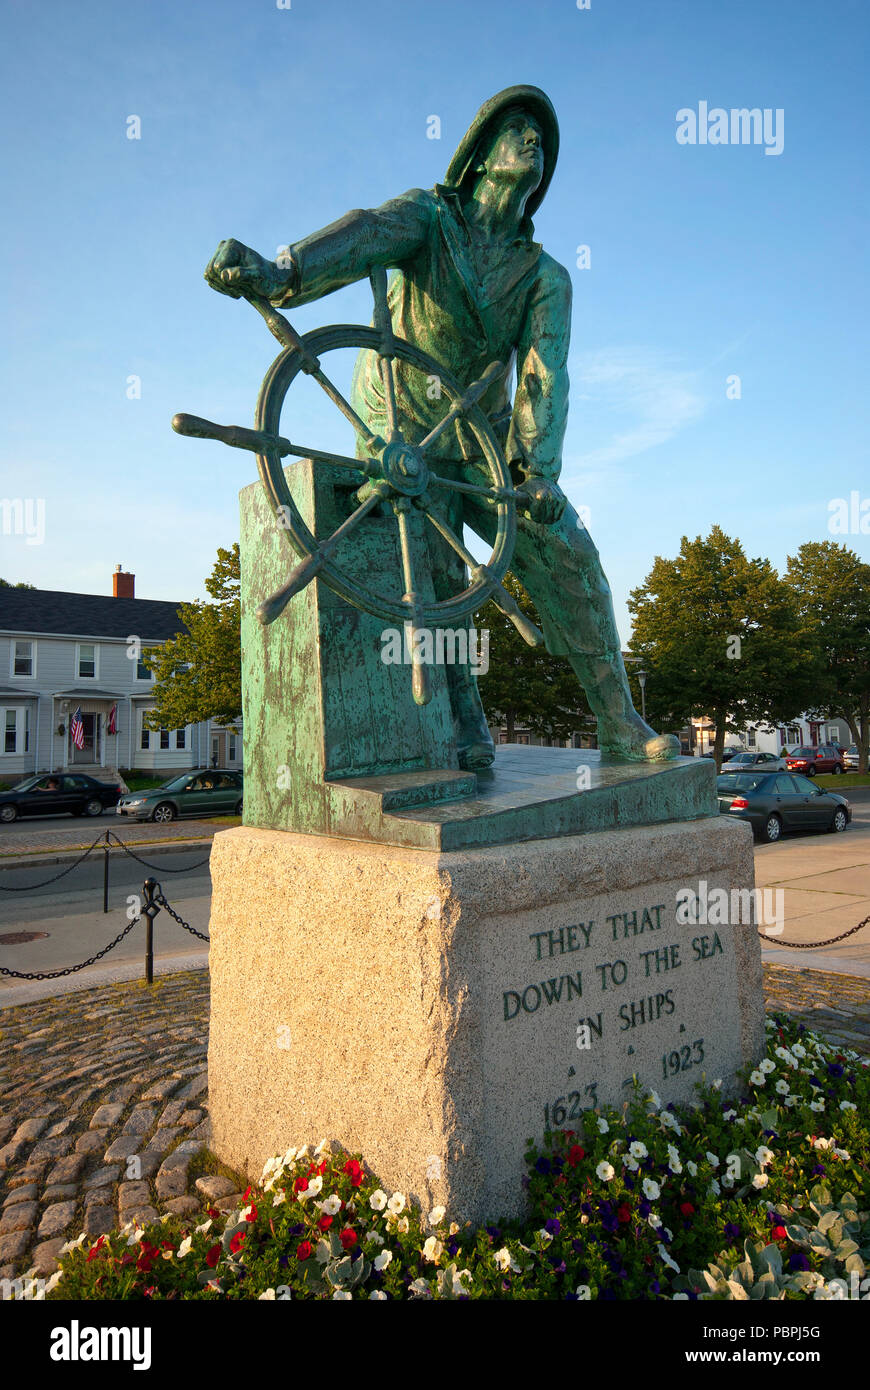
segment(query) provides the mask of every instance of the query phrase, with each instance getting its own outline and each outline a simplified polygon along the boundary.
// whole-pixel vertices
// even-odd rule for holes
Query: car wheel
[[[832,769],[832,775],[839,775],[842,771],[842,769],[838,763]]]
[[[840,806],[834,814],[830,828],[832,832],[843,832],[846,828],[848,823],[848,819],[844,809]]]
[[[5,804],[0,809],[0,822],[8,824],[14,822],[18,817],[18,808],[13,804]]]
[[[806,775],[810,777],[816,777],[816,767],[812,766],[806,769]]]
[[[771,814],[766,821],[764,829],[764,838],[771,843],[778,841],[780,839],[782,831],[782,823],[780,817],[776,814]]]
[[[243,800],[239,800],[236,806],[235,810],[235,814],[241,817],[243,813]]]
[[[85,805],[85,813],[89,816],[94,817],[102,815],[103,811],[103,804],[99,798],[90,798]]]
[[[166,823],[173,821],[176,816],[175,808],[169,803],[160,803],[155,808],[152,814],[151,818],[153,822]]]

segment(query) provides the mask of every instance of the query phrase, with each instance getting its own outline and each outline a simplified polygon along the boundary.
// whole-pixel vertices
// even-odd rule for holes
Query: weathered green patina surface
[[[552,177],[559,146],[558,124],[548,97],[535,87],[514,87],[485,102],[451,161],[444,185],[411,191],[376,208],[356,211],[291,245],[276,264],[236,241],[222,241],[205,274],[213,289],[252,301],[284,348],[264,381],[254,430],[217,426],[183,415],[173,422],[182,433],[207,435],[256,452],[265,493],[243,493],[242,548],[246,818],[250,823],[416,844],[476,843],[535,832],[530,804],[483,807],[470,775],[493,765],[494,753],[470,663],[430,666],[416,640],[423,629],[465,627],[490,593],[531,641],[568,657],[597,716],[602,763],[622,764],[622,781],[645,783],[628,823],[713,813],[712,770],[682,767],[676,738],[654,734],[632,707],[607,583],[593,541],[557,484],[567,414],[571,276],[534,241],[531,217]],[[295,443],[280,431],[283,398],[300,371],[317,381],[356,432],[352,457]],[[310,302],[369,275],[376,300],[373,328],[326,328],[300,338],[280,310]],[[543,802],[571,802],[543,819],[560,833],[596,826],[608,802],[600,786],[541,793]],[[384,622],[404,625],[414,655],[413,672],[381,662]],[[524,583],[541,616],[543,636],[524,619],[500,585],[508,564]],[[348,398],[331,378],[324,354],[348,345],[360,349]],[[488,565],[478,565],[463,543],[466,525],[494,547]],[[408,803],[430,804],[426,831]],[[301,562],[286,572],[287,542]],[[288,454],[307,461],[283,469]]]

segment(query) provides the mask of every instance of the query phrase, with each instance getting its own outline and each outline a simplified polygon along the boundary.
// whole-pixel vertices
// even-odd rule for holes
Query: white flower
[[[623,1166],[627,1168],[630,1172],[635,1172],[639,1170],[639,1165],[635,1158],[632,1157],[631,1154],[624,1154],[622,1157]]]
[[[405,1196],[397,1192],[392,1195],[387,1202],[387,1206],[391,1213],[397,1216],[405,1209]]]
[[[710,1192],[714,1195],[721,1195],[721,1187],[719,1181],[716,1179],[712,1179],[710,1185]]]
[[[423,1243],[422,1252],[424,1258],[427,1262],[436,1263],[442,1253],[443,1247],[442,1242],[435,1236],[431,1236]]]
[[[752,1085],[757,1087],[765,1085],[766,1079],[762,1072],[756,1068],[750,1075],[749,1081]]]
[[[637,1160],[642,1160],[648,1156],[648,1151],[646,1146],[640,1141],[633,1141],[629,1147],[630,1154]]]
[[[787,1095],[789,1092],[789,1085],[788,1081],[784,1079],[780,1079],[775,1084],[775,1089],[778,1094],[783,1095]]]
[[[308,1180],[307,1187],[297,1194],[297,1200],[303,1202],[318,1195],[322,1189],[323,1184],[323,1180],[321,1176],[317,1176]]]
[[[718,1156],[710,1151],[706,1151],[705,1155],[706,1159],[711,1166],[711,1167],[716,1168],[719,1166],[720,1160]]]
[[[273,1195],[272,1200],[273,1208],[282,1205],[286,1199],[286,1191],[283,1189],[278,1189]]]
[[[351,1292],[345,1291],[338,1289],[333,1294],[333,1301],[344,1301],[351,1300],[352,1296]]]
[[[765,1074],[769,1074],[776,1070],[776,1065],[771,1058],[765,1058],[759,1062],[759,1070]]]
[[[192,1246],[192,1239],[190,1236],[186,1236],[181,1243],[177,1251],[177,1256],[179,1259],[183,1258],[190,1253]]]
[[[662,1224],[661,1218],[657,1212],[651,1211],[648,1216],[648,1223],[654,1230],[658,1230]]]
[[[723,1117],[725,1121],[729,1121],[733,1120],[736,1116],[737,1112],[732,1109],[729,1109],[724,1112]]]
[[[70,1240],[64,1243],[60,1249],[59,1254],[62,1255],[80,1247],[86,1239],[86,1233],[82,1232],[78,1238],[74,1240]],[[134,1243],[132,1238],[128,1241],[128,1245]]]
[[[253,1213],[254,1209],[253,1205],[249,1205],[241,1210],[240,1215],[240,1220],[247,1220],[249,1216]]]
[[[791,1047],[792,1054],[801,1059],[805,1058],[807,1054],[805,1048],[799,1043],[794,1043]]]
[[[372,1210],[379,1212],[383,1210],[387,1204],[387,1194],[378,1188],[369,1198],[369,1204]]]
[[[314,1157],[321,1158],[325,1152],[329,1149],[330,1143],[329,1139],[322,1139],[314,1151]]]
[[[645,1196],[650,1200],[656,1200],[660,1195],[661,1190],[659,1184],[650,1178],[644,1178],[642,1186]]]
[[[668,1145],[668,1164],[671,1172],[675,1174],[682,1172],[682,1166],[678,1151],[674,1145]]]
[[[820,1112],[824,1110],[825,1106],[824,1100],[820,1098],[820,1099],[810,1102],[808,1108],[815,1112]]]
[[[303,1144],[299,1149],[295,1151],[295,1157],[297,1161],[307,1157],[309,1152],[307,1144]]]
[[[721,1078],[715,1080],[711,1083],[712,1089],[717,1090],[717,1091],[721,1089],[723,1083]]]
[[[834,1147],[832,1151],[836,1157],[844,1161],[849,1160],[850,1156],[849,1152],[841,1148]]]
[[[651,1089],[647,1097],[647,1103],[652,1105],[656,1109],[661,1109],[661,1099],[655,1091]]]
[[[540,1236],[545,1246],[549,1245],[553,1241],[553,1236],[546,1228],[542,1228],[537,1231],[536,1235]]]
[[[760,1190],[767,1186],[769,1179],[768,1175],[764,1173],[761,1173],[754,1176],[752,1180],[752,1185],[758,1190]]]
[[[609,1162],[605,1161],[601,1161],[597,1166],[596,1170],[596,1174],[601,1181],[609,1182],[615,1175],[615,1170]]]
[[[793,1107],[799,1104],[799,1097],[791,1094],[785,1097],[784,1104],[788,1107]]]
[[[446,1211],[445,1206],[436,1206],[428,1213],[428,1222],[431,1226],[436,1227],[443,1221]]]
[[[698,1172],[697,1164],[690,1160],[688,1160],[686,1166],[687,1170],[692,1177],[696,1177]]]
[[[324,1214],[333,1216],[341,1210],[342,1203],[340,1197],[336,1194],[332,1194],[323,1202],[321,1208]]]
[[[373,1290],[369,1296],[369,1301],[386,1301],[387,1297],[386,1293],[380,1290]]]
[[[373,1262],[374,1268],[379,1271],[383,1271],[391,1262],[393,1258],[393,1253],[389,1250],[384,1250],[376,1256]]]
[[[599,1133],[606,1134],[609,1132],[609,1123],[603,1118],[599,1117],[597,1122]]]
[[[276,1297],[276,1291],[274,1288],[270,1288],[259,1295],[259,1301],[275,1301]]]
[[[660,1120],[662,1124],[670,1128],[680,1136],[682,1132],[678,1122],[672,1113],[668,1111],[663,1111],[660,1116]]]
[[[46,1283],[45,1288],[46,1293],[51,1292],[61,1280],[63,1274],[63,1270],[57,1270]]]
[[[857,1106],[853,1102],[846,1100],[842,1100],[839,1107],[841,1111],[856,1110]]]
[[[680,1273],[680,1267],[670,1256],[665,1245],[660,1242],[657,1247],[659,1255],[663,1262],[676,1272]]]
[[[195,1227],[195,1234],[203,1234],[208,1231],[212,1224],[212,1219],[208,1218],[205,1222]]]
[[[677,1292],[673,1294],[672,1301],[688,1301],[688,1294],[683,1292]]]
[[[372,1230],[367,1233],[366,1238],[366,1243],[382,1246],[384,1243],[384,1239],[377,1231]]]
[[[502,1249],[494,1253],[493,1257],[497,1266],[502,1272],[506,1272],[510,1268],[511,1262],[511,1257],[510,1252],[505,1246]]]
[[[459,1225],[455,1222],[451,1222],[451,1223],[448,1229],[448,1235],[454,1235],[458,1234],[460,1229]]]
[[[432,1297],[432,1292],[429,1285],[426,1280],[420,1277],[415,1280],[408,1286],[412,1296],[427,1298]]]
[[[403,1216],[396,1222],[396,1228],[399,1233],[403,1234],[409,1232],[409,1221],[407,1216]]]
[[[818,1137],[813,1142],[813,1147],[818,1150],[825,1150],[830,1148],[832,1144],[832,1141],[823,1137]]]
[[[756,1151],[754,1156],[757,1162],[763,1166],[769,1165],[774,1159],[775,1155],[771,1149],[765,1145],[761,1145]]]

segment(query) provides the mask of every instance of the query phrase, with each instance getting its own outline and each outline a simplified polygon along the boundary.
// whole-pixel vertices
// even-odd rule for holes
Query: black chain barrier
[[[104,839],[104,835],[100,835],[93,843],[80,857],[57,874],[38,883],[21,886],[7,886],[0,883],[0,891],[11,892],[24,892],[45,886],[56,881],[70,872],[86,859]],[[107,831],[105,837],[112,833]]]
[[[163,894],[158,883],[154,900],[160,907],[164,909],[173,920],[184,929],[194,936],[205,942],[210,942],[210,937],[196,930],[181,918],[171,907]]]
[[[105,831],[107,842],[111,839],[129,856],[144,866],[162,872],[188,872],[209,863],[210,855],[192,865],[175,868],[167,865],[157,866],[144,859],[133,851],[111,831]]]
[[[123,930],[115,939],[94,956],[77,965],[52,972],[19,972],[0,966],[0,975],[26,980],[49,980],[71,975],[97,962],[124,939],[141,918],[138,914]]]
[[[785,941],[776,941],[776,945],[794,949],[815,949],[836,943],[856,933],[870,923],[870,915],[856,926],[836,936],[820,941],[798,943]],[[769,933],[759,932],[759,936],[767,940],[772,939]]]

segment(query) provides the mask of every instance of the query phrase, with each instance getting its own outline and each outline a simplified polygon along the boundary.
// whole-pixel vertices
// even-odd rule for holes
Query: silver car
[[[744,751],[734,755],[725,766],[729,772],[746,771],[774,772],[786,770],[785,760],[777,755],[768,752],[752,751]]]

